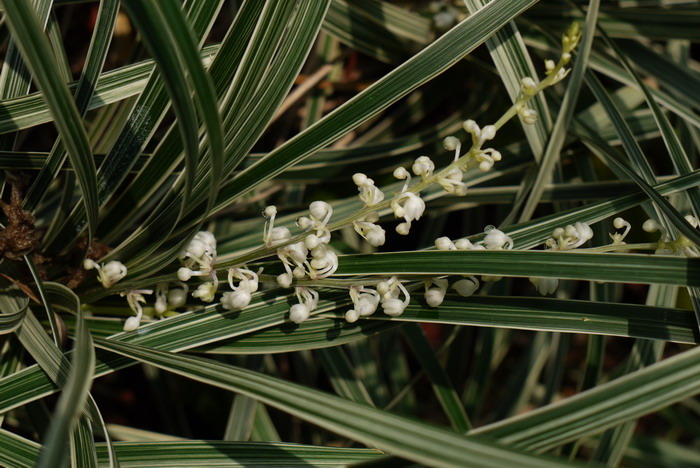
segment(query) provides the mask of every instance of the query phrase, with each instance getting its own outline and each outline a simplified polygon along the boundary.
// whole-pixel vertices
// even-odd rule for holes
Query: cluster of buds
[[[378,292],[375,290],[357,285],[350,288],[350,296],[353,303],[353,308],[349,310],[345,313],[345,318],[347,322],[352,323],[356,322],[361,317],[366,317],[372,315],[377,309],[381,298]]]
[[[362,173],[357,173],[352,176],[353,181],[358,188],[360,199],[366,207],[370,207],[379,203],[384,200],[384,193],[376,187],[373,180]]]
[[[567,251],[576,249],[580,247],[593,237],[593,231],[587,223],[577,222],[572,225],[568,225],[563,228],[556,228],[553,232],[551,237],[545,241],[545,248],[555,251]],[[541,295],[553,294],[558,286],[558,278],[530,277],[530,281]],[[619,218],[614,221],[617,229],[621,228],[626,221]],[[619,243],[624,243],[622,241],[629,231],[629,229],[622,235],[616,235],[613,240],[617,239]]]
[[[410,295],[405,287],[401,283],[395,275],[388,280],[377,283],[377,291],[380,296],[380,303],[385,314],[395,317],[402,314],[410,302]],[[401,294],[403,294],[404,298],[403,300],[399,299]]]
[[[411,178],[410,174],[404,167],[400,167],[395,170],[393,174],[397,179],[406,181],[401,192],[392,199],[391,203],[391,207],[394,213],[397,218],[403,218],[405,222],[399,224],[396,228],[396,232],[402,235],[406,235],[409,233],[412,221],[420,219],[425,210],[425,203],[420,197],[420,195],[408,190]]]
[[[319,296],[318,292],[310,288],[304,287],[295,287],[295,294],[299,302],[298,304],[293,305],[290,309],[289,315],[292,322],[299,324],[305,321],[309,317],[311,312],[317,308],[318,304]]]
[[[229,285],[232,290],[224,293],[221,299],[221,303],[224,308],[228,310],[240,310],[248,306],[252,298],[252,294],[258,290],[259,282],[258,274],[245,268],[234,267],[228,270],[228,281]],[[238,286],[234,285],[234,280],[238,280]]]
[[[467,189],[466,184],[462,182],[463,176],[463,172],[461,168],[455,167],[443,175],[441,175],[437,178],[437,182],[446,192],[451,193],[457,196],[462,196],[466,195]],[[446,150],[455,152],[454,161],[459,160],[461,148],[461,143],[459,139],[453,136],[449,136],[444,139],[443,145]]]
[[[332,275],[338,269],[338,258],[336,253],[328,247],[331,235],[327,225],[332,215],[332,207],[324,201],[314,201],[309,206],[310,216],[297,218],[297,225],[310,233],[301,242],[281,246],[277,250],[277,256],[282,262],[286,272],[277,277],[278,284],[283,287],[290,287],[294,278],[302,278],[308,275],[309,279],[322,279]],[[269,228],[266,226],[264,237],[267,245],[273,246],[287,242],[291,239],[291,232],[285,227],[277,228],[273,227],[274,217],[272,215]],[[276,212],[275,207],[267,207],[265,214]],[[310,253],[311,259],[306,258]]]
[[[538,117],[536,111],[528,107],[527,102],[541,90],[563,79],[571,71],[564,69],[582,35],[575,23],[562,38],[563,54],[557,64],[550,60],[545,61],[546,77],[540,82],[530,77],[521,79],[521,91],[512,109],[493,125],[479,126],[474,120],[465,120],[463,129],[471,135],[471,147],[465,155],[461,155],[462,144],[458,138],[449,135],[443,142],[445,149],[454,152],[454,159],[448,167],[438,171],[429,156],[418,156],[409,169],[400,166],[393,173],[394,177],[405,182],[401,190],[385,201],[385,195],[366,174],[360,173],[352,175],[364,209],[350,220],[356,232],[375,248],[385,244],[387,232],[378,224],[380,211],[390,207],[396,218],[403,219],[396,227],[397,234],[408,235],[413,221],[421,219],[427,206],[419,193],[432,184],[439,184],[446,192],[459,196],[467,194],[464,171],[477,165],[481,171],[489,171],[503,157],[498,150],[484,147],[506,120],[517,114],[525,124],[534,124]],[[329,246],[331,234],[328,224],[333,212],[331,205],[323,201],[314,201],[309,207],[309,215],[297,218],[297,225],[305,232],[298,242],[292,242],[293,235],[287,227],[274,227],[277,209],[274,205],[266,207],[263,214],[268,219],[263,230],[263,242],[266,250],[275,252],[286,270],[275,279],[281,287],[291,287],[294,279],[324,280],[334,274],[338,267],[338,256]],[[193,277],[203,277],[203,282],[197,286],[192,296],[211,303],[216,295],[219,283],[215,269],[217,241],[210,232],[202,231],[193,238],[178,258],[182,264],[177,273],[179,281],[186,282]],[[375,313],[380,304],[387,316],[400,316],[411,301],[409,293],[398,277],[394,276],[377,284],[376,290],[357,285],[349,288],[353,307],[344,314],[347,321],[352,322]],[[259,275],[243,266],[228,269],[228,282],[231,289],[221,296],[222,307],[228,310],[240,310],[248,306],[259,286]],[[502,231],[492,226],[486,226],[482,241],[472,243],[465,238],[454,242],[444,236],[436,240],[435,245],[439,250],[505,250],[513,248],[513,240]],[[587,224],[577,223],[556,230],[545,245],[552,250],[571,250],[579,247],[593,236]],[[166,311],[185,305],[189,288],[183,282],[172,288],[168,282],[156,286],[155,313],[161,317]],[[297,286],[293,289],[299,302],[290,308],[290,320],[296,323],[305,321],[318,306],[319,293],[308,287]],[[114,261],[101,266],[91,260],[85,260],[85,269],[98,269],[100,281],[107,289],[126,275],[126,266]],[[424,280],[425,300],[429,307],[438,307],[444,300],[449,284],[445,277]],[[127,319],[124,330],[137,330],[143,314],[141,303],[146,302],[143,295],[153,293],[147,290],[136,290],[125,293],[130,306],[137,316]],[[476,276],[465,276],[451,286],[464,297],[472,296],[480,286]],[[631,225],[618,217],[614,223],[616,229],[626,229],[621,233],[612,233],[613,245],[622,245]],[[541,293],[552,293],[557,286],[556,280],[531,279]],[[439,6],[432,5],[435,13],[454,12],[442,1]],[[664,243],[665,239],[658,244],[677,251],[684,248],[678,239],[677,244]],[[481,281],[497,281],[500,277],[482,275]],[[412,175],[421,179],[411,187]]]
[[[493,125],[487,125],[482,128],[472,120],[466,120],[463,125],[464,130],[472,135],[472,146],[470,153],[475,160],[479,163],[480,170],[487,171],[493,167],[494,163],[501,160],[501,153],[496,150],[491,148],[483,149],[482,147],[486,141],[491,140],[496,136],[496,127]]]
[[[163,316],[166,311],[181,307],[185,305],[189,288],[186,283],[178,282],[176,288],[170,288],[169,283],[161,283],[156,286],[155,294],[156,298],[154,309],[159,316]]]
[[[182,252],[178,258],[184,266],[179,269],[177,273],[178,279],[183,282],[188,281],[194,276],[208,277],[212,280],[201,284],[197,288],[192,294],[193,297],[199,298],[205,302],[213,302],[218,286],[218,279],[214,268],[216,260],[216,240],[213,234],[207,231],[199,231],[189,243],[186,249]]]
[[[376,223],[378,221],[379,217],[377,212],[372,212],[364,217],[353,222],[353,226],[356,232],[371,245],[377,247],[384,245],[386,238],[386,234],[384,229]]]
[[[681,234],[676,240],[669,240],[669,232],[659,223],[651,218],[644,222],[642,227],[644,231],[651,233],[659,232],[660,236],[655,253],[663,255],[671,255],[675,254],[690,257],[700,257],[700,252],[697,246],[691,241]],[[696,228],[700,225],[700,221],[694,216],[688,215],[684,218],[690,225]]]
[[[460,251],[479,250],[509,250],[513,248],[514,244],[512,238],[493,226],[489,225],[484,230],[485,235],[483,239],[477,243],[473,243],[467,239],[461,239],[453,241],[447,237],[441,237],[435,240],[435,246],[438,250],[447,251],[462,250]],[[459,280],[452,285],[453,289],[459,294],[464,297],[469,297],[474,294],[479,287],[479,281],[475,276],[471,275]],[[442,299],[437,303],[439,292],[429,292],[437,288],[429,288],[426,284],[426,302],[432,307],[437,307],[442,301]],[[501,277],[486,275],[481,276],[482,281],[499,281]],[[447,288],[447,282],[436,282],[436,279],[431,280],[438,288],[444,288],[445,293]],[[441,296],[444,300],[444,291]]]
[[[216,260],[216,240],[213,234],[207,231],[199,231],[189,243],[184,251],[177,257],[184,266],[178,270],[177,275],[180,281],[188,281],[194,276],[211,276],[213,271]]]
[[[556,228],[553,232],[551,237],[545,241],[545,245],[549,250],[560,251],[566,251],[575,249],[580,247],[593,237],[593,231],[587,223],[577,222],[573,225],[568,225],[563,228]]]
[[[526,103],[529,98],[535,95],[538,91],[538,86],[534,79],[530,77],[525,77],[521,79],[521,90],[519,99],[516,100],[515,105],[515,109],[524,124],[531,125],[535,124],[538,118],[537,112],[533,109],[529,108]]]
[[[98,272],[98,281],[106,288],[110,287],[127,275],[127,267],[119,261],[111,261],[104,265],[100,265],[96,262],[90,259],[86,259],[83,263],[84,270],[89,270],[96,269]]]

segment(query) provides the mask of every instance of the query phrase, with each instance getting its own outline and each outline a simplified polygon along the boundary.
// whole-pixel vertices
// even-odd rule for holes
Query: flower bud
[[[187,295],[187,291],[177,288],[175,289],[169,289],[167,296],[167,302],[171,308],[175,308],[182,307],[186,302]]]
[[[457,149],[461,144],[460,140],[457,138],[453,136],[447,136],[443,141],[443,145],[445,149],[449,151],[453,151]]]
[[[345,314],[345,320],[349,323],[353,323],[357,321],[359,319],[360,315],[355,309],[349,309]]]
[[[447,237],[441,237],[435,240],[435,245],[437,249],[442,251],[455,250],[456,248],[454,243]]]
[[[290,309],[290,320],[295,323],[299,324],[303,322],[308,318],[310,314],[310,310],[308,306],[304,304],[294,304]]]
[[[191,269],[184,267],[182,267],[178,269],[177,275],[179,280],[182,281],[189,281],[191,278],[193,273]]]
[[[123,329],[125,332],[129,332],[134,331],[138,329],[140,325],[140,321],[141,317],[139,316],[131,316],[125,321]]]
[[[474,276],[457,281],[453,284],[453,288],[457,291],[457,293],[464,297],[470,297],[477,290],[479,286],[479,282]]]

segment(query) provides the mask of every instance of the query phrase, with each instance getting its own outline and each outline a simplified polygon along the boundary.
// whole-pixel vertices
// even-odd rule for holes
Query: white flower
[[[554,293],[558,285],[558,278],[553,278],[533,277],[528,279],[536,288],[541,295],[546,295]]]
[[[530,125],[532,125],[537,122],[538,117],[537,113],[534,109],[530,109],[524,106],[518,106],[517,110],[518,114],[522,119],[523,123]]]
[[[295,323],[299,324],[306,320],[312,311],[317,307],[319,296],[317,291],[304,287],[295,287],[295,293],[300,303],[293,305],[290,309],[290,320]]]
[[[305,321],[310,315],[311,310],[308,305],[299,303],[294,305],[290,309],[290,320],[295,323],[299,324]]]
[[[315,201],[310,204],[309,209],[313,220],[321,224],[321,226],[325,226],[328,222],[333,212],[331,205],[324,201]]]
[[[359,317],[364,317],[372,315],[376,310],[380,301],[380,296],[378,292],[374,290],[360,286],[352,286],[350,289],[350,296],[353,303],[353,310],[355,311],[351,316],[355,313],[357,313]]]
[[[381,295],[381,303],[384,313],[391,316],[399,316],[404,312],[410,301],[410,296],[407,290],[400,282],[397,277],[393,276],[388,281],[378,284],[377,290]],[[399,298],[400,293],[403,293],[405,298],[403,301]]]
[[[87,270],[96,269],[98,272],[98,281],[106,288],[110,287],[127,275],[127,267],[119,261],[111,261],[101,266],[94,261],[86,258],[82,266]]]
[[[360,199],[367,207],[372,206],[383,201],[384,195],[374,184],[373,180],[369,178],[364,174],[360,173],[353,174],[353,182],[358,186],[359,196]]]
[[[366,221],[367,217],[363,220],[357,220],[353,222],[353,226],[356,232],[362,237],[371,245],[377,247],[384,245],[385,241],[385,230],[380,226],[371,222]]]
[[[448,193],[453,193],[458,196],[462,196],[466,195],[467,189],[466,184],[462,182],[463,174],[462,170],[458,168],[454,168],[447,173],[446,175],[438,177],[437,183]]]
[[[279,285],[284,288],[288,288],[290,287],[293,280],[293,276],[292,273],[285,273],[278,276],[277,276],[276,280]]]
[[[532,77],[525,77],[521,79],[522,91],[524,95],[529,96],[533,96],[537,91],[537,84]]]
[[[462,296],[466,297],[470,297],[477,290],[479,286],[479,282],[477,278],[473,276],[471,276],[464,279],[458,281],[453,284],[453,288]]]
[[[457,250],[457,249],[454,243],[447,237],[441,237],[435,240],[435,245],[437,249],[442,251]]]
[[[237,289],[233,291],[228,291],[224,293],[221,299],[221,303],[224,308],[228,310],[240,310],[248,306],[251,301],[252,296],[248,290],[242,289]]]
[[[134,331],[139,328],[142,315],[140,312],[137,316],[132,316],[128,318],[127,319],[124,324],[123,329],[126,332]]]
[[[454,160],[458,159],[459,151],[461,147],[461,141],[457,138],[453,136],[447,136],[443,141],[443,145],[446,150],[451,151],[455,151],[458,153]]]
[[[121,296],[126,296],[129,305],[132,311],[136,312],[136,316],[129,317],[125,322],[123,329],[127,332],[133,331],[139,328],[143,313],[141,303],[145,303],[146,301],[143,295],[146,294],[152,294],[152,290],[132,290],[125,293],[120,293]]]
[[[572,250],[578,248],[593,237],[593,231],[586,223],[578,222],[573,225],[568,225],[564,228],[556,228],[553,232],[552,237],[546,241],[546,246],[553,250]]]
[[[484,150],[475,150],[474,158],[479,164],[479,169],[485,172],[489,170],[493,167],[494,163],[502,159],[501,153],[494,149],[489,148]]]
[[[170,288],[167,294],[167,300],[169,307],[173,309],[181,307],[186,303],[187,295],[189,288],[185,283],[178,283],[180,287],[178,288]]]
[[[168,305],[167,299],[167,295],[168,283],[159,283],[156,287],[156,300],[154,305],[154,309],[158,315],[162,315],[167,309]]]
[[[214,266],[216,262],[216,240],[211,232],[205,231],[199,231],[188,244],[187,248],[178,256],[184,266],[179,269],[177,274],[180,281],[187,281],[193,276],[215,276],[214,270]]]
[[[447,291],[448,283],[447,279],[442,279],[437,278],[424,281],[425,293],[425,299],[427,304],[431,307],[438,307],[443,301]],[[436,287],[431,287],[432,284]]]
[[[221,303],[224,308],[230,310],[240,310],[248,306],[252,298],[252,294],[258,290],[258,286],[259,280],[258,275],[254,272],[245,268],[230,268],[228,272],[228,281],[232,291],[226,292],[222,295]],[[239,280],[238,286],[234,285],[234,280]]]
[[[292,236],[291,233],[287,227],[275,227],[269,231],[269,235],[266,244],[268,246],[273,246],[281,244],[291,239]]]
[[[420,176],[424,180],[433,175],[432,174],[435,169],[435,165],[429,157],[425,156],[421,156],[416,159],[412,166],[412,171],[416,176]]]
[[[417,195],[411,192],[402,192],[391,201],[391,206],[396,217],[400,218],[404,218],[405,222],[398,225],[396,231],[400,234],[405,235],[409,232],[412,221],[420,219],[425,210],[425,202]]]
[[[487,140],[491,140],[495,137],[496,133],[496,128],[492,125],[488,125],[481,129],[478,124],[474,121],[470,119],[463,123],[463,127],[466,131],[472,135],[473,149],[480,149]]]
[[[206,282],[199,285],[198,287],[192,294],[193,297],[200,298],[204,302],[213,302],[218,286],[217,282]]]
[[[353,323],[357,321],[360,317],[359,312],[358,313],[355,309],[351,309],[346,312],[344,316],[345,320],[349,323]]]
[[[277,209],[275,205],[267,206],[263,212],[263,216],[269,219],[269,221],[266,221],[264,226],[263,233],[263,241],[266,246],[272,246],[272,233],[274,228],[274,224],[275,218],[277,214]]]
[[[487,226],[484,231],[486,235],[483,241],[483,243],[488,250],[494,250],[513,249],[513,240],[503,232],[493,226]]]
[[[324,243],[315,248],[311,252],[313,258],[310,263],[309,277],[312,279],[321,279],[332,275],[338,269],[338,259],[337,254],[328,248]]]
[[[613,226],[617,229],[625,229],[622,234],[618,233],[610,234],[611,239],[613,245],[620,245],[625,244],[624,239],[628,234],[631,229],[630,223],[620,217],[616,217],[613,222]]]

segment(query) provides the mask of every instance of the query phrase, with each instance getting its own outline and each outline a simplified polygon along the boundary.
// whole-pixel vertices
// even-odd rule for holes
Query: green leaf
[[[0,461],[4,466],[20,468],[35,468],[41,445],[35,442],[24,438],[5,429],[0,428]]]
[[[449,274],[542,277],[650,284],[674,284],[690,286],[700,285],[700,260],[667,256],[631,254],[605,254],[547,251],[423,251],[339,256],[339,269],[333,276],[372,275],[390,276],[395,275],[425,275],[436,276]]]
[[[369,449],[314,446],[288,443],[277,443],[265,442],[251,443],[212,441],[160,441],[156,442],[122,442],[115,444],[118,455],[124,466],[138,466],[142,468],[158,467],[166,464],[171,468],[229,466],[234,463],[238,466],[335,466],[374,459],[381,456],[381,452]],[[4,429],[0,429],[0,463],[19,468],[34,468],[40,449],[39,445]],[[101,464],[108,462],[105,444],[97,444],[97,454]]]
[[[108,340],[96,339],[96,345],[103,348],[212,385],[246,395],[295,415],[334,432],[388,452],[422,463],[437,465],[459,466],[474,465],[500,467],[504,464],[516,464],[520,466],[565,466],[554,459],[536,457],[524,452],[515,452],[503,447],[477,438],[467,439],[457,434],[329,395],[303,386],[243,369],[204,359],[167,353]]]
[[[565,141],[567,132],[573,117],[581,86],[586,70],[594,36],[600,2],[599,0],[590,0],[588,6],[583,34],[568,82],[567,86],[552,132],[541,160],[537,175],[533,183],[532,189],[524,205],[519,218],[520,223],[531,218],[540,200],[546,183],[551,181],[554,168],[558,160]]]
[[[538,82],[537,72],[525,46],[522,36],[514,22],[510,23],[499,30],[492,38],[488,39],[486,43],[499,75],[513,103],[516,100],[522,90],[521,79],[528,76]],[[530,101],[530,105],[537,113],[538,118],[533,126],[520,122],[536,161],[540,161],[547,142],[548,131],[552,124],[550,115],[543,93],[539,93]],[[465,2],[469,10],[473,14],[488,3],[484,0],[469,0]]]
[[[16,330],[21,325],[27,310],[29,302],[29,298],[25,296],[26,297],[21,298],[16,301],[2,301],[2,314],[0,314],[0,335],[8,334]],[[13,311],[10,309],[17,309]]]
[[[374,407],[374,403],[363,383],[354,370],[352,364],[342,348],[335,346],[318,350],[315,355],[319,357],[320,364],[326,371],[333,387],[337,394],[347,400],[363,404]]]
[[[420,326],[413,324],[401,328],[402,332],[429,379],[439,401],[450,421],[455,431],[462,433],[471,429],[471,424],[454,387],[447,374],[438,359],[434,351]]]
[[[87,137],[80,115],[64,82],[58,78],[60,74],[51,51],[50,46],[41,26],[29,3],[22,0],[3,0],[2,4],[5,10],[5,17],[7,22],[37,85],[40,89],[54,120],[56,127],[67,150],[73,167],[76,173],[83,194],[88,223],[89,237],[95,231],[97,224],[98,207],[97,198],[96,170]]]
[[[71,441],[73,460],[73,466],[85,467],[96,466],[95,460],[94,443],[89,425],[85,420],[78,421],[86,403],[94,372],[95,356],[90,334],[82,320],[82,316],[79,311],[75,343],[75,348],[68,377],[51,422],[37,466],[43,468],[49,468],[63,465],[68,455],[65,449],[67,444],[68,434],[73,433]]]
[[[327,116],[270,153],[267,157],[222,186],[215,210],[223,208],[263,182],[272,178],[317,150],[332,142],[432,78],[443,72],[491,36],[503,25],[534,4],[537,0],[515,0],[507,3],[493,2],[455,27],[432,44]]]
[[[224,160],[223,130],[218,108],[217,98],[211,78],[205,71],[200,61],[196,44],[198,41],[177,4],[171,0],[153,2],[160,7],[162,19],[162,26],[168,28],[181,55],[180,60],[192,83],[195,98],[198,104],[207,133],[209,149],[210,176],[207,182],[210,186],[209,191],[209,204],[213,203],[222,174]],[[177,113],[177,107],[174,102],[173,105]],[[175,97],[171,89],[171,98]],[[194,176],[194,167],[188,169],[193,171]],[[167,74],[167,69],[161,71]]]
[[[543,451],[589,434],[593,434],[626,421],[657,410],[694,395],[700,392],[700,348],[696,347],[643,369],[549,406],[478,428],[469,434],[487,436],[507,445],[533,451]]]
[[[193,185],[199,158],[199,129],[198,120],[194,103],[191,98],[192,90],[189,85],[185,73],[187,67],[183,54],[187,52],[177,50],[184,45],[188,52],[193,47],[191,34],[187,34],[189,28],[177,35],[169,26],[168,19],[159,3],[152,1],[125,0],[124,5],[130,18],[140,32],[159,69],[160,76],[166,86],[177,121],[180,136],[182,139],[186,157],[185,184],[185,200],[189,197]]]
[[[83,69],[77,84],[75,95],[76,106],[80,115],[84,117],[95,92],[102,68],[106,59],[119,9],[119,0],[105,0],[100,3],[97,19]],[[57,140],[52,149],[40,172],[34,180],[23,201],[23,207],[29,211],[34,210],[65,160],[66,150],[61,141]]]

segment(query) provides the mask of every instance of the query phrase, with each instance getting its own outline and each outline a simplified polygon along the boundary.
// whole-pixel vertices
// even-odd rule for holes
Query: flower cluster
[[[161,317],[166,311],[181,307],[185,305],[189,288],[187,284],[183,282],[177,282],[177,287],[171,289],[169,283],[161,283],[156,286],[155,297],[156,295],[156,301],[154,307],[155,312]]]
[[[252,299],[252,294],[258,290],[259,282],[258,274],[245,268],[234,267],[228,270],[228,282],[232,291],[225,292],[221,299],[222,307],[228,310],[240,310],[248,306]],[[238,280],[238,286],[234,285],[234,280]]]
[[[691,257],[700,257],[700,249],[691,241],[681,234],[678,239],[670,240],[668,231],[659,223],[655,220],[649,219],[643,223],[642,227],[645,232],[652,233],[660,232],[660,237],[656,244],[655,254],[670,255],[676,254]],[[684,218],[690,225],[696,228],[700,225],[700,221],[694,216],[688,215]]]
[[[403,186],[388,199],[367,174],[355,173],[352,178],[363,206],[358,212],[339,222],[334,223],[333,228],[352,225],[356,233],[374,247],[384,246],[387,232],[379,224],[379,214],[389,208],[400,221],[395,228],[397,234],[408,235],[413,223],[424,216],[427,206],[420,193],[436,183],[448,194],[463,196],[468,192],[464,173],[477,167],[482,171],[490,171],[503,155],[494,148],[487,146],[507,120],[517,115],[526,124],[535,124],[538,112],[528,107],[528,102],[541,90],[563,79],[570,72],[564,67],[571,61],[571,53],[581,38],[578,27],[574,25],[562,38],[564,52],[558,62],[545,61],[546,77],[540,82],[530,77],[522,78],[520,92],[511,108],[495,123],[481,126],[471,119],[463,122],[463,129],[470,135],[471,145],[466,153],[462,155],[462,142],[455,136],[448,136],[443,141],[444,149],[455,152],[452,162],[440,170],[430,157],[423,155],[415,159],[409,168],[399,167],[393,171],[394,177],[403,182]],[[310,286],[316,281],[325,286],[338,287],[333,281],[323,282],[337,272],[339,259],[335,251],[330,247],[332,206],[324,201],[315,201],[309,205],[309,215],[297,218],[297,225],[304,233],[295,235],[285,226],[275,226],[277,208],[273,205],[266,207],[263,213],[267,220],[263,228],[263,246],[259,249],[262,256],[275,254],[285,270],[276,277],[276,283],[283,288],[293,287],[298,301],[290,309],[290,319],[297,323],[303,323],[318,306],[319,293]],[[196,276],[204,279],[190,295],[208,303],[215,300],[219,284],[216,269],[217,243],[213,233],[202,231],[196,234],[178,258],[182,265],[177,272],[178,283],[160,283],[155,288],[155,314],[161,317],[170,310],[185,305],[190,288],[186,283]],[[354,285],[349,289],[353,307],[344,314],[347,321],[352,322],[375,313],[380,305],[385,314],[392,316],[402,315],[410,301],[409,293],[398,277],[394,276],[378,283],[375,290],[363,285]],[[259,287],[260,276],[243,265],[228,269],[229,290],[221,296],[221,306],[228,310],[240,310],[248,306]],[[439,250],[507,250],[513,248],[513,240],[502,231],[492,226],[486,226],[482,240],[473,243],[466,239],[452,241],[446,237],[437,238],[435,245]],[[576,223],[556,230],[546,244],[549,250],[571,250],[579,247],[593,236],[587,224]],[[98,269],[100,282],[107,288],[126,276],[126,266],[114,261],[101,266],[91,260],[86,260],[85,269]],[[424,279],[425,302],[431,307],[438,307],[444,300],[449,284],[445,277]],[[143,313],[140,303],[146,302],[143,296],[153,291],[139,290],[126,293],[128,302],[137,315],[126,321],[125,330],[135,330],[139,326]],[[451,285],[462,296],[468,297],[476,292],[480,283],[476,276],[468,275]],[[631,225],[620,218],[615,220],[615,227],[625,232],[612,234],[613,245],[622,245]],[[556,280],[532,279],[542,294],[552,293],[557,285]],[[481,281],[497,281],[501,277],[481,275]],[[295,284],[295,279],[306,281]]]
[[[372,315],[377,309],[381,298],[378,292],[375,290],[361,286],[352,286],[350,289],[350,296],[353,303],[353,309],[348,310],[345,314],[345,318],[347,322],[352,323],[356,322],[361,317],[366,317]]]
[[[512,238],[493,226],[489,225],[484,228],[484,237],[481,241],[474,243],[467,239],[461,239],[453,241],[447,237],[441,237],[435,240],[435,246],[438,250],[447,251],[462,250],[460,251],[477,250],[511,250],[514,245]],[[431,287],[426,281],[426,288],[425,299],[429,306],[434,307],[439,306],[444,298],[447,288],[447,280],[432,279],[430,280],[435,287]],[[480,285],[479,281],[475,276],[471,275],[463,278],[453,284],[453,289],[459,294],[464,297],[468,297],[474,294]],[[484,281],[497,281],[502,278],[485,274],[480,277]]]
[[[574,225],[568,225],[563,228],[556,228],[553,232],[551,237],[545,241],[545,248],[549,250],[558,251],[567,251],[576,249],[580,247],[593,237],[593,231],[587,223],[577,222]],[[541,295],[553,294],[558,286],[558,278],[530,277],[530,281]],[[618,238],[621,243],[624,235]]]
[[[281,244],[276,252],[278,257],[282,262],[286,272],[277,277],[278,284],[283,287],[290,287],[294,278],[300,279],[307,276],[313,280],[326,278],[334,273],[338,267],[338,258],[336,253],[328,247],[331,237],[330,231],[327,226],[333,211],[331,205],[323,201],[314,201],[309,206],[310,216],[297,218],[297,225],[308,232],[302,241],[290,244],[286,242],[292,238],[291,232],[285,227],[272,228],[273,217],[270,222],[270,228],[266,230],[266,238],[268,232],[278,232],[283,234],[273,235],[269,245],[273,246]],[[273,207],[268,207],[266,212],[272,208],[276,211]],[[310,253],[311,259],[307,258]]]

